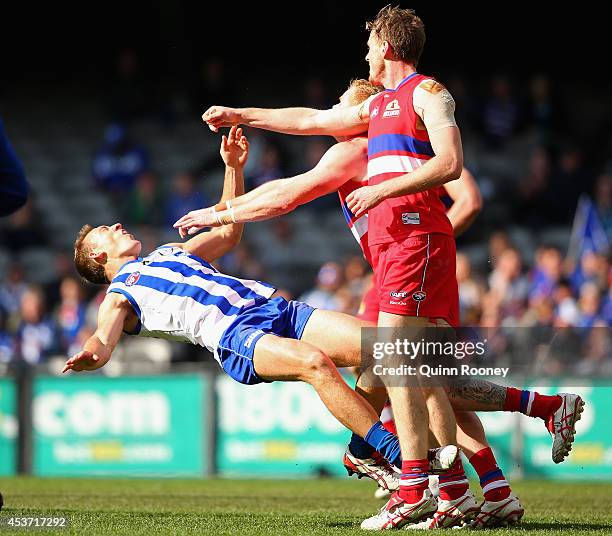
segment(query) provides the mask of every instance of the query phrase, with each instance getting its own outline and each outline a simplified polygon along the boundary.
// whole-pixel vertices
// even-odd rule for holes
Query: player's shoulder
[[[345,168],[347,166],[351,167],[360,162],[367,157],[367,137],[361,135],[346,139],[337,143],[330,148],[327,153],[328,157],[328,162],[334,162],[335,165],[341,165]]]
[[[100,312],[107,311],[114,309],[129,309],[131,305],[127,296],[121,293],[110,290],[106,295],[100,306]]]
[[[426,92],[433,94],[437,94],[444,91],[448,91],[446,87],[436,79],[431,77],[424,78],[418,83],[417,88]]]

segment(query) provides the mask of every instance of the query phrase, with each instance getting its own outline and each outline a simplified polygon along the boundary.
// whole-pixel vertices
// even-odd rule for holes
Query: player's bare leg
[[[378,416],[372,407],[359,395],[347,385],[329,357],[318,348],[305,342],[265,334],[256,344],[253,360],[255,371],[262,379],[273,381],[303,381],[312,385],[325,405],[338,421],[356,433],[365,436],[374,423],[378,422]]]
[[[448,390],[448,394],[453,406],[456,410],[477,411],[504,411],[519,412],[525,415],[542,419],[553,440],[552,449],[552,458],[555,463],[560,463],[569,455],[576,432],[576,423],[580,420],[585,404],[583,400],[579,395],[571,393],[561,393],[554,395],[544,395],[534,391],[523,390],[511,387],[504,387],[482,379],[465,379],[451,383]]]
[[[287,339],[268,334],[260,338],[256,345],[253,359],[254,369],[260,378],[271,381],[303,381],[312,385],[325,405],[337,420],[356,434],[372,442],[371,447],[376,452],[376,459],[369,460],[367,471],[361,473],[376,481],[382,487],[397,489],[397,473],[387,460],[396,460],[400,455],[399,443],[396,436],[385,430],[379,421],[377,413],[362,396],[350,388],[342,378],[329,356],[318,348],[302,340]]]

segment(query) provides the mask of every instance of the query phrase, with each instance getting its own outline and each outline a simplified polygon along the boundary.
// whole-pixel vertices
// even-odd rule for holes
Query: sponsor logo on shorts
[[[253,332],[247,337],[247,338],[244,345],[246,348],[250,348],[253,343],[254,339],[259,335],[265,333],[261,330],[257,330]]]
[[[414,293],[413,293],[412,297],[415,301],[420,302],[426,299],[426,293],[422,291],[418,291]]]
[[[405,298],[407,297],[409,293],[405,291],[392,291],[391,290],[390,295],[392,298]]]
[[[400,115],[400,107],[399,103],[397,99],[394,99],[394,100],[388,103],[383,114],[383,118],[392,117],[396,117]]]
[[[402,213],[401,218],[402,216],[402,223],[406,225],[416,225],[420,224],[420,214],[417,212],[411,212],[407,213]]]
[[[141,273],[137,271],[132,273],[131,273],[126,280],[125,283],[126,286],[131,286],[135,285],[138,281],[140,277]]]

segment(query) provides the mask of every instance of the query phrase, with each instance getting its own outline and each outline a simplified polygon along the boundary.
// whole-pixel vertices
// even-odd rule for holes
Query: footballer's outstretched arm
[[[203,121],[208,124],[209,128],[216,132],[222,127],[243,124],[253,127],[282,133],[300,135],[321,135],[344,136],[358,134],[366,131],[369,120],[369,105],[373,96],[360,104],[348,107],[339,107],[326,110],[319,110],[307,108],[264,109],[260,108],[231,108],[220,106],[211,106],[202,116]]]
[[[444,186],[448,194],[453,201],[453,204],[447,212],[447,216],[453,226],[454,236],[459,236],[469,228],[480,212],[482,208],[482,197],[476,181],[470,171],[464,168],[458,180],[447,182]]]
[[[101,303],[98,314],[98,325],[96,331],[85,343],[82,351],[68,359],[62,371],[64,373],[71,369],[76,372],[96,370],[107,363],[123,332],[126,319],[133,310],[127,299],[118,293],[110,292]]]
[[[234,200],[228,208],[226,203],[188,213],[174,224],[177,228],[188,229],[190,234],[204,227],[222,225],[232,221],[247,222],[265,220],[291,212],[297,207],[336,190],[340,186],[352,178],[360,177],[364,174],[367,155],[366,145],[358,140],[349,140],[332,146],[313,169],[295,177],[270,181]]]
[[[225,169],[224,186],[221,201],[224,202],[244,194],[244,175],[243,170],[248,158],[248,141],[242,132],[242,128],[232,127],[227,137],[222,137],[220,153],[225,163]],[[216,260],[231,250],[240,242],[243,228],[243,224],[230,221],[228,225],[200,234],[183,243],[168,244],[180,248],[209,262]],[[187,229],[179,229],[182,238],[187,235]]]

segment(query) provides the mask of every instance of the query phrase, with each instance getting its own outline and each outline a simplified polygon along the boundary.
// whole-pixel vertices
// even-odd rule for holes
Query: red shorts
[[[373,284],[366,292],[362,298],[357,314],[357,318],[377,324],[378,319],[379,309],[379,301],[378,292],[376,286]]]
[[[456,251],[454,238],[446,235],[438,234],[429,234],[405,239],[400,242],[370,246],[374,263],[375,285],[378,290],[378,303],[380,311],[406,316],[426,317],[434,319],[441,318],[454,327],[459,326],[459,300],[456,276]]]

